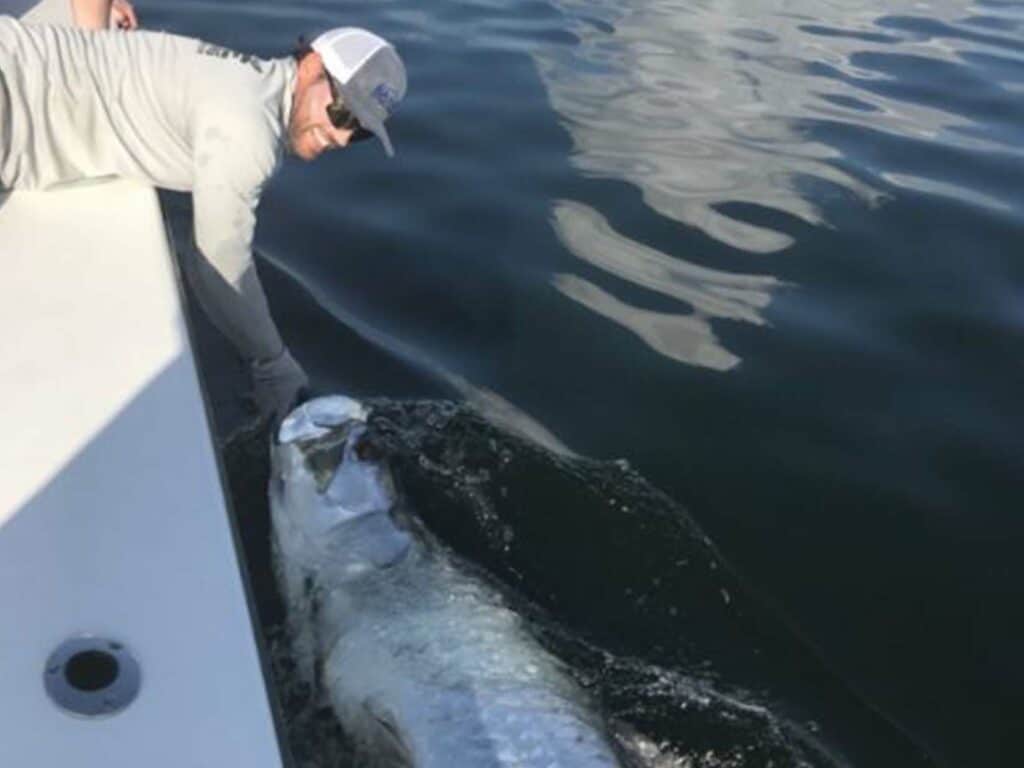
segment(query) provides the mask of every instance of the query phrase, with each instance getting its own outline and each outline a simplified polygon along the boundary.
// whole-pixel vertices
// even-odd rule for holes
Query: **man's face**
[[[334,128],[328,116],[327,107],[332,101],[331,90],[319,54],[313,53],[308,55],[300,62],[289,126],[289,138],[292,150],[298,156],[305,160],[312,160],[326,150],[347,146],[353,135],[354,130]]]

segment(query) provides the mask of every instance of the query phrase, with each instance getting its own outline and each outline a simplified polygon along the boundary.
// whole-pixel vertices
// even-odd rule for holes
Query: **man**
[[[204,310],[251,364],[256,402],[263,417],[274,420],[284,417],[308,379],[282,342],[253,265],[251,247],[259,195],[287,150],[305,160],[375,135],[390,156],[394,153],[384,123],[407,91],[404,65],[391,44],[362,29],[340,28],[325,32],[295,58],[265,60],[185,37],[153,32],[87,31],[61,26],[25,25],[10,17],[0,17],[0,189],[40,189],[83,179],[116,176],[134,178],[164,189],[193,192],[195,240],[205,259],[191,281]]]

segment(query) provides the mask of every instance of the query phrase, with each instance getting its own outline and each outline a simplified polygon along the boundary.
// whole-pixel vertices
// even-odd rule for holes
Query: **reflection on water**
[[[948,182],[911,175],[892,172],[887,172],[880,175],[891,184],[897,187],[926,192],[931,194],[969,202],[980,208],[986,208],[994,211],[1007,213],[1012,212],[1012,207],[1007,201]]]
[[[564,295],[637,334],[652,349],[676,361],[717,370],[729,370],[739,363],[739,358],[721,346],[704,318],[697,314],[679,315],[643,310],[626,304],[584,279],[569,275],[555,275],[553,285]]]
[[[1011,6],[986,5],[983,16],[971,3],[945,0],[935,2],[859,0],[829,3],[816,0],[638,0],[625,4],[615,0],[553,0],[579,44],[538,48],[534,58],[551,100],[574,139],[573,163],[589,175],[628,181],[641,189],[646,203],[662,214],[699,229],[723,243],[753,253],[777,252],[793,243],[785,232],[730,216],[716,206],[728,202],[761,205],[818,225],[824,220],[818,204],[800,192],[799,178],[810,177],[839,186],[870,203],[882,198],[878,187],[839,168],[840,149],[823,142],[811,128],[819,121],[964,148],[1015,151],[1009,140],[980,136],[966,117],[950,112],[941,98],[893,87],[897,65],[905,72],[917,61],[943,65],[962,87],[996,91],[1004,87],[968,67],[972,57],[1006,56],[1017,45],[1012,34],[1019,23]],[[939,181],[904,176],[899,181],[920,191],[933,192]],[[930,86],[941,94],[943,83]],[[1019,82],[1004,86],[1019,91]]]
[[[739,358],[720,345],[708,322],[710,317],[745,321],[759,325],[765,322],[759,311],[769,303],[771,291],[780,284],[777,279],[767,276],[733,274],[694,265],[638,243],[616,232],[596,210],[579,203],[561,201],[555,204],[553,219],[557,235],[571,252],[585,261],[635,285],[677,300],[691,307],[693,313],[677,314],[650,311],[631,306],[580,277],[557,274],[552,283],[564,295],[632,331],[653,349],[676,361],[726,371],[738,364]]]

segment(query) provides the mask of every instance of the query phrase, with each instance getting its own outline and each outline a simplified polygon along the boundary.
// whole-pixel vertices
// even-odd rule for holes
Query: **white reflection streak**
[[[556,233],[565,246],[578,257],[629,282],[684,302],[710,316],[742,320],[759,325],[765,323],[758,310],[769,304],[771,290],[781,283],[776,278],[769,276],[734,274],[697,266],[636,242],[614,231],[601,214],[586,205],[565,200],[555,202],[553,214]]]
[[[672,314],[639,309],[623,302],[581,278],[569,275],[556,275],[551,282],[563,295],[632,331],[653,349],[676,361],[726,371],[736,366],[741,359],[723,347],[710,327],[709,318],[723,318],[763,325],[765,321],[760,311],[770,303],[772,292],[783,283],[771,276],[733,274],[691,264],[634,241],[616,232],[596,210],[577,202],[563,200],[554,204],[553,225],[560,240],[576,256],[592,265],[633,284],[687,304],[695,310],[689,314]]]
[[[631,331],[654,350],[669,358],[686,364],[724,371],[736,366],[741,360],[720,345],[706,319],[699,315],[677,315],[640,309],[622,302],[586,280],[572,275],[560,274],[552,277],[552,285],[565,296]]]
[[[895,186],[911,189],[969,203],[977,207],[984,208],[997,212],[1008,213],[1013,212],[1013,207],[1008,202],[953,184],[923,177],[887,172],[881,176]]]

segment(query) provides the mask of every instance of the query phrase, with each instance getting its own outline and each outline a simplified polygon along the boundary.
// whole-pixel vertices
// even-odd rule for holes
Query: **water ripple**
[[[769,304],[772,292],[782,284],[775,277],[730,273],[698,266],[643,245],[615,231],[598,211],[580,203],[563,200],[554,205],[553,223],[560,240],[575,255],[591,265],[632,284],[689,305],[693,312],[685,314],[654,312],[629,305],[580,277],[559,274],[551,282],[565,296],[632,331],[654,350],[676,361],[719,370],[732,369],[741,359],[723,347],[710,327],[709,318],[722,318],[762,325],[765,321],[760,311]]]
[[[986,7],[986,17],[972,16],[971,4],[949,0],[926,3],[897,0],[880,9],[877,0],[838,3],[801,0],[709,3],[696,0],[639,0],[626,6],[611,0],[551,0],[578,41],[575,46],[537,46],[533,55],[554,109],[562,116],[575,141],[572,162],[590,176],[624,180],[640,188],[647,204],[663,215],[699,229],[730,246],[753,253],[779,252],[793,243],[788,233],[725,215],[717,205],[728,202],[752,203],[819,225],[826,219],[818,204],[802,194],[797,179],[810,176],[840,186],[872,205],[894,184],[927,193],[964,182],[937,178],[918,184],[911,176],[885,176],[859,167],[814,129],[819,118],[903,137],[915,137],[946,146],[1019,154],[1019,149],[993,132],[974,129],[977,124],[1019,119],[1016,113],[1000,115],[1021,85],[1021,41],[1011,36],[1024,15],[1017,6]],[[993,67],[977,68],[977,57],[998,58],[1004,79],[989,81]],[[963,199],[988,200],[995,196],[987,189],[965,190]],[[1000,23],[979,22],[997,14]]]

